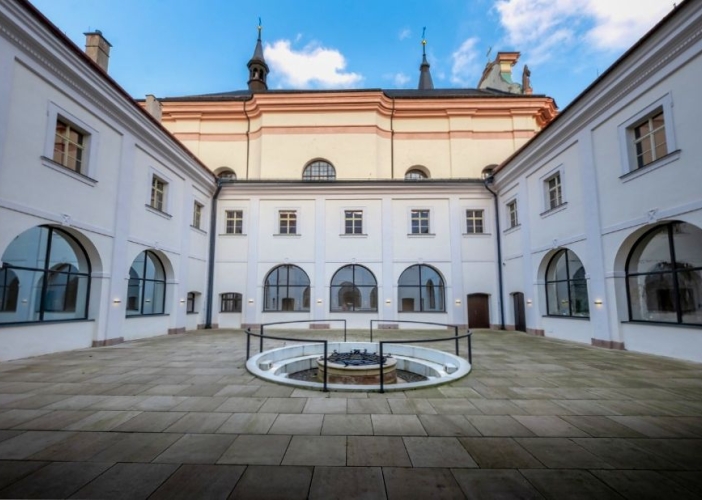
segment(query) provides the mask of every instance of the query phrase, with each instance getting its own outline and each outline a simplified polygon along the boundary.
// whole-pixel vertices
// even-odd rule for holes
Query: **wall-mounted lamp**
[[[461,299],[455,299],[455,304],[456,306],[460,306],[461,304]]]
[[[603,303],[604,302],[600,299],[595,299],[594,302],[595,305],[602,305]]]
[[[252,299],[248,299],[248,303],[251,304],[255,303],[254,302],[254,300]]]
[[[385,302],[386,305],[390,305],[391,303],[391,299],[386,299]]]
[[[180,301],[181,304],[185,303],[186,301],[185,299],[181,298]]]
[[[532,304],[532,300],[530,299],[529,298],[526,302],[527,305],[531,306]]]
[[[119,298],[115,298],[113,301],[113,303],[117,304],[121,303],[121,299]]]
[[[145,299],[146,304],[147,303],[150,303],[151,301],[151,299]]]
[[[323,299],[317,299],[317,304],[321,305],[323,301],[321,300]]]

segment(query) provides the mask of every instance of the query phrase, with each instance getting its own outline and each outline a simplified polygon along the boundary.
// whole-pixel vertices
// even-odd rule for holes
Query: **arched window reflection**
[[[642,236],[633,247],[629,255],[626,266],[627,295],[629,304],[630,320],[702,325],[702,229],[687,223],[671,222],[654,228]]]
[[[377,301],[377,282],[375,277],[372,272],[363,266],[354,264],[345,266],[339,269],[332,278],[331,283],[331,290],[330,311],[335,312],[375,312],[378,310]]]
[[[547,267],[545,280],[546,284],[547,315],[564,316],[589,317],[589,302],[585,270],[582,263],[575,253],[566,249],[561,249],[551,259]]]
[[[70,320],[87,318],[90,287],[90,262],[84,249],[74,237],[60,229],[46,226],[39,226],[26,231],[15,238],[2,255],[3,266],[0,270],[0,314],[0,323]]]
[[[130,278],[128,283],[126,316],[164,314],[165,309],[166,283],[166,276],[164,267],[160,259],[154,252],[147,250],[138,255],[133,262],[129,272]]]
[[[264,283],[264,311],[287,311],[302,312],[310,310],[310,280],[306,273],[300,267],[293,265],[281,265],[272,269],[267,276]]]
[[[422,264],[408,267],[400,276],[398,283],[398,303],[400,312],[445,312],[445,298],[444,281],[438,271],[432,267],[427,265]]]

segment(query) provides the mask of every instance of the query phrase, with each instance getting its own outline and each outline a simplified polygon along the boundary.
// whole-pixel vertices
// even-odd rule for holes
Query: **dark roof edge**
[[[408,186],[442,184],[475,184],[483,185],[484,181],[480,178],[454,178],[452,179],[428,179],[416,180],[394,179],[348,179],[317,181],[304,181],[300,179],[251,179],[247,180],[243,179],[220,179],[222,186],[231,186],[239,184],[258,185],[282,184],[287,185],[292,184],[309,186],[332,185],[404,185]]]
[[[154,124],[182,150],[203,169],[215,179],[214,173],[156,119],[142,107],[138,103],[132,96],[95,62],[42,13],[32,4],[27,0],[19,0],[22,6],[43,25],[70,50],[80,58],[119,93],[124,97],[136,108]]]
[[[495,168],[493,175],[501,171],[515,158],[541,136],[544,132],[548,130],[565,115],[570,114],[570,110],[587,96],[601,82],[608,77],[630,56],[658,32],[669,20],[678,15],[679,11],[684,10],[688,4],[692,4],[693,0],[685,0],[679,4],[674,4],[674,8],[627,50],[598,77],[579,94],[561,111],[557,114],[555,118],[544,127],[540,131]]]

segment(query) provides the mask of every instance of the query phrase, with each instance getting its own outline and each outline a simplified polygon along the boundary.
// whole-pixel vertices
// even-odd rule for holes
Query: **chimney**
[[[161,122],[162,114],[162,105],[160,101],[156,99],[155,95],[149,94],[146,95],[145,106],[146,111],[154,117],[157,121]]]
[[[86,37],[86,43],[85,52],[103,71],[107,73],[109,59],[109,55],[111,44],[105,39],[100,30],[95,30],[95,31],[83,33]]]

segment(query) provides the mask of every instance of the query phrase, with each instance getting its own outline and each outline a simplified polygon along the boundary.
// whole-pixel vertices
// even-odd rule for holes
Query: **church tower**
[[[252,91],[257,92],[268,91],[267,82],[267,77],[269,70],[264,58],[261,39],[262,26],[259,18],[258,33],[258,37],[253,56],[249,61],[247,65],[249,72],[248,88]]]
[[[422,62],[420,66],[420,77],[418,87],[419,90],[430,90],[434,89],[433,81],[430,72],[430,65],[427,60],[426,55],[426,40],[424,36],[425,32],[425,28],[424,27],[422,39],[423,57]]]

